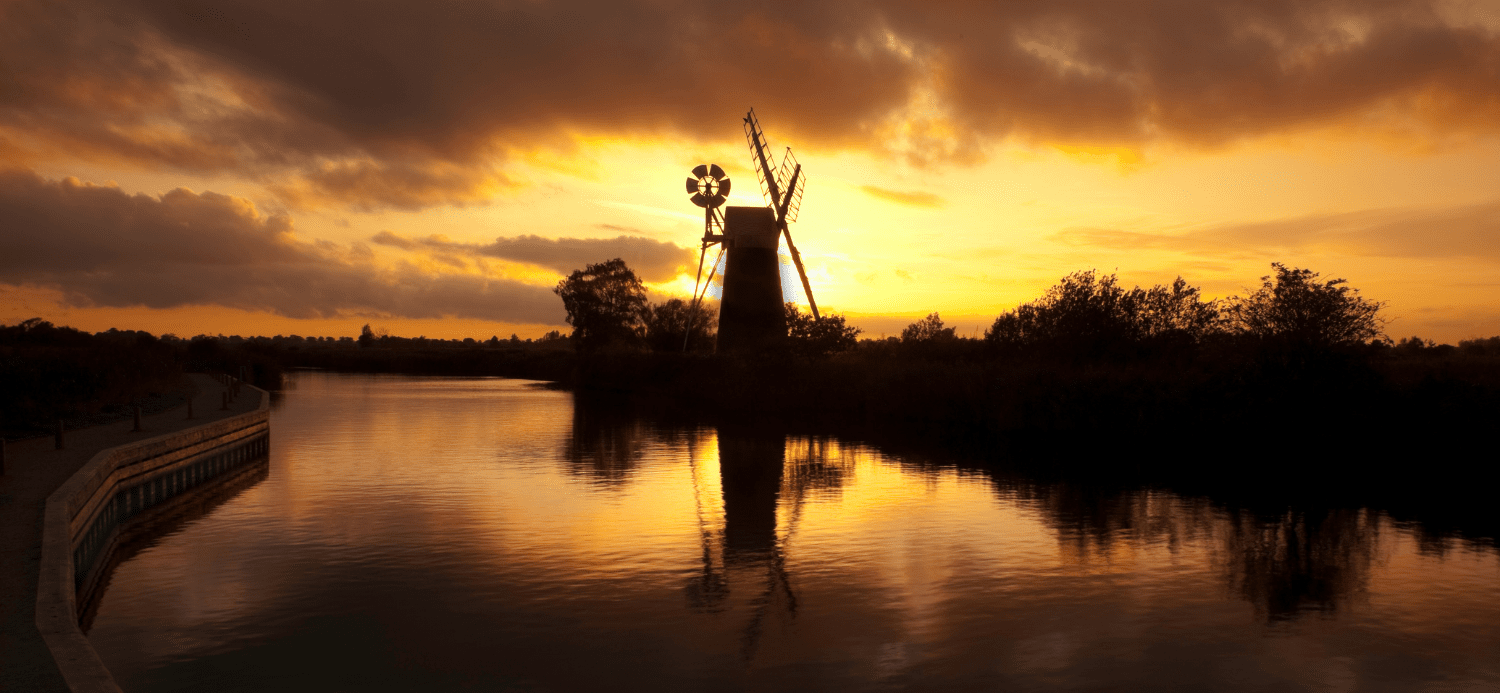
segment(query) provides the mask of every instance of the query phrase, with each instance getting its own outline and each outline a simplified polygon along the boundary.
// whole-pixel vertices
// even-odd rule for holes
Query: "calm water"
[[[300,374],[274,412],[268,476],[119,565],[102,600],[89,637],[126,691],[445,690],[1141,690],[1500,691],[1500,556],[1486,545],[1421,537],[1372,511],[1291,511],[1267,517],[1161,491],[1108,492],[1014,479],[890,457],[854,443],[707,428],[669,429],[575,408],[571,396],[512,381]]]

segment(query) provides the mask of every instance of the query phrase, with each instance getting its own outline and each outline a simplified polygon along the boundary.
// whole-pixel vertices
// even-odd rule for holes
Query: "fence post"
[[[136,405],[133,409],[133,427],[132,432],[138,432],[142,430],[141,425],[141,415],[142,411],[140,406]]]
[[[190,395],[187,402],[187,419],[194,419],[193,403],[193,399]]]
[[[55,436],[55,449],[64,449],[64,425],[63,420],[59,418],[56,423]]]
[[[222,403],[221,410],[229,410],[229,391],[226,389],[222,394]]]

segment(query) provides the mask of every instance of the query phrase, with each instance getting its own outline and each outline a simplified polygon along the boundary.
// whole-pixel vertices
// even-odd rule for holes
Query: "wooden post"
[[[222,394],[222,403],[221,410],[229,410],[229,391],[226,389]]]
[[[193,399],[190,395],[187,402],[187,419],[194,419],[193,403]]]
[[[138,432],[142,430],[141,425],[141,407],[136,405],[133,409],[133,422],[134,424],[132,432]]]
[[[62,419],[58,419],[56,424],[55,435],[55,449],[64,449],[64,424]]]

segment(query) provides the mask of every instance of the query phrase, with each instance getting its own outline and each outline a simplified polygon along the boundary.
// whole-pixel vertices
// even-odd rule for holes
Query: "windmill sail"
[[[800,255],[791,237],[788,222],[795,219],[800,206],[804,182],[800,167],[788,148],[778,169],[772,168],[768,145],[752,108],[744,120],[745,131],[752,153],[752,164],[756,169],[763,193],[775,215],[776,226],[784,237],[796,267],[810,308],[815,319],[820,317]]]
[[[778,205],[781,197],[780,186],[770,163],[769,147],[752,108],[744,120],[746,135],[752,151],[752,166],[756,171],[763,195],[767,197],[769,204],[774,208]]]

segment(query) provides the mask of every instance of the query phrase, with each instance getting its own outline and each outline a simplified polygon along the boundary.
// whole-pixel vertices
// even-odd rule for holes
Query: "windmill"
[[[752,108],[744,119],[744,129],[761,189],[767,201],[766,207],[728,207],[719,213],[731,185],[718,165],[698,165],[686,182],[693,203],[705,209],[705,229],[692,305],[697,308],[719,268],[719,260],[714,261],[707,284],[702,283],[702,270],[709,246],[720,244],[720,258],[725,260],[717,347],[719,351],[753,350],[785,338],[786,328],[777,253],[778,239],[784,235],[814,317],[819,315],[799,253],[791,239],[789,223],[797,219],[806,179],[788,147],[779,168],[773,169],[768,144]]]

